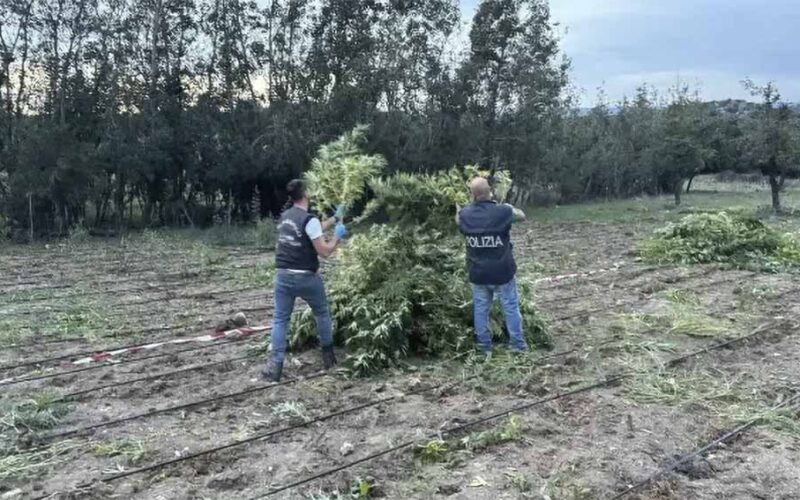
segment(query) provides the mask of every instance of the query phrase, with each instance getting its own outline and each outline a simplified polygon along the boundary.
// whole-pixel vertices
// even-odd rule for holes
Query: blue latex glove
[[[336,207],[336,210],[334,214],[334,218],[337,220],[342,220],[344,216],[345,208],[341,205],[340,205]]]
[[[335,225],[334,234],[337,239],[343,239],[345,238],[347,234],[347,230],[344,224],[343,223],[339,223]]]

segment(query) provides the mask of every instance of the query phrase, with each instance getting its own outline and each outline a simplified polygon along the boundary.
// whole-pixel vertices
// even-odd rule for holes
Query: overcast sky
[[[562,25],[563,49],[572,60],[572,82],[584,92],[583,105],[596,103],[597,88],[602,86],[610,99],[616,100],[632,94],[639,84],[646,82],[660,89],[670,88],[678,80],[700,89],[705,99],[721,99],[729,97],[747,98],[747,94],[739,82],[748,76],[759,82],[773,80],[778,84],[785,101],[800,102],[800,0],[550,0],[552,17]],[[471,18],[478,0],[461,0],[464,18]]]

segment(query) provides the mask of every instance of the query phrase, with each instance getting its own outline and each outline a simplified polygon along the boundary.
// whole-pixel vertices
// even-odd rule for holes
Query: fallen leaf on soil
[[[475,476],[477,477],[468,485],[471,487],[482,487],[489,486],[489,483],[479,476]]]

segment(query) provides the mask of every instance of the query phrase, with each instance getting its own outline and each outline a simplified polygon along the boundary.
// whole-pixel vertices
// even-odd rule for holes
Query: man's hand
[[[324,237],[320,237],[313,240],[312,243],[318,255],[324,258],[326,258],[332,255],[337,247],[340,240],[344,239],[347,235],[347,231],[345,225],[342,223],[336,223],[334,230],[334,238],[330,239],[326,241]],[[327,220],[331,222],[332,222],[333,218]]]
[[[513,222],[524,222],[526,219],[526,214],[521,210],[512,206],[513,205],[507,204],[505,205],[509,206],[512,210],[513,218]]]
[[[343,220],[346,210],[344,206],[340,205],[338,205],[335,210],[334,217],[337,221],[339,221]]]
[[[334,236],[338,239],[344,239],[347,235],[347,230],[344,224],[340,222],[340,223],[336,224],[334,231]]]

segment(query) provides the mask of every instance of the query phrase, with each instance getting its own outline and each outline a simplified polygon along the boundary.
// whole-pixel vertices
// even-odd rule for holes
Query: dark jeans
[[[310,274],[294,273],[279,269],[276,274],[274,295],[275,307],[271,338],[272,347],[271,358],[274,363],[282,363],[284,359],[287,345],[287,338],[290,321],[296,299],[301,297],[311,308],[316,320],[318,336],[321,346],[329,346],[333,344],[331,316],[328,307],[323,281],[318,274]]]

